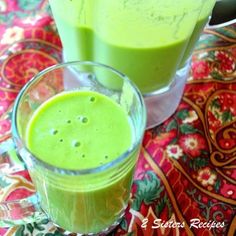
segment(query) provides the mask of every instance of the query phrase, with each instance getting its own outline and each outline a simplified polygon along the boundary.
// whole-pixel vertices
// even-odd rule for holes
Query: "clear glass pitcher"
[[[92,60],[111,65],[129,76],[138,86],[143,93],[152,92],[170,84],[173,77],[174,76],[194,28],[198,19],[202,4],[201,0],[127,0],[118,0],[114,1],[106,0],[74,0],[70,1],[66,0],[49,0],[51,7],[62,42],[66,61],[81,60]]]
[[[126,74],[138,87],[144,96],[148,112],[148,127],[154,126],[162,121],[175,111],[181,97],[190,65],[188,60],[192,53],[193,48],[203,28],[207,21],[216,0],[118,0],[114,1],[108,0],[49,0],[52,11],[63,46],[64,61],[85,60],[90,60],[95,61],[109,65]],[[178,101],[172,106],[161,105],[167,102],[171,104],[173,100]],[[184,73],[177,73],[185,66]],[[177,93],[177,98],[173,98],[172,95]],[[155,108],[155,114],[152,112]]]

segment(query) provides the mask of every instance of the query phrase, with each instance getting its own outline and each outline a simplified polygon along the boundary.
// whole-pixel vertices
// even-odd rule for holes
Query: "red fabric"
[[[206,30],[199,42],[194,53],[191,73],[187,82],[182,100],[174,114],[162,124],[145,132],[141,153],[135,174],[135,179],[132,189],[132,197],[125,216],[120,226],[114,231],[114,235],[135,235],[139,236],[170,235],[226,235],[230,236],[235,234],[236,214],[236,118],[236,24],[226,27],[213,30]],[[10,137],[11,117],[12,105],[17,94],[23,85],[34,75],[42,69],[61,61],[61,43],[48,7],[48,2],[44,0],[30,1],[24,1],[0,0],[0,140],[2,144]],[[10,200],[23,198],[33,193],[34,189],[26,170],[0,178],[0,200]],[[0,235],[35,235],[41,231],[43,235],[49,232],[55,235],[64,235],[63,231],[55,227],[49,222],[44,222],[40,225],[22,226],[0,229]],[[198,220],[203,224],[196,223],[198,229],[194,225],[193,219]],[[0,168],[4,168],[7,164],[0,161]],[[6,158],[6,154],[2,153],[0,158]],[[162,227],[156,227],[161,220]]]

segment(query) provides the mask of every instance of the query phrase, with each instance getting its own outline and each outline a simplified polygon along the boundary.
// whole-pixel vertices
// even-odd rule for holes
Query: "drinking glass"
[[[36,194],[26,199],[13,202],[4,202],[0,203],[0,226],[6,226],[27,223],[40,220],[46,217],[50,219],[54,224],[70,232],[85,234],[95,235],[106,233],[112,230],[121,220],[127,206],[130,194],[133,176],[146,124],[146,112],[144,102],[141,94],[135,85],[124,75],[111,67],[97,63],[91,62],[70,62],[52,66],[42,71],[26,84],[20,92],[14,104],[12,119],[12,131],[13,139],[19,155],[25,163],[36,189]],[[32,153],[27,146],[26,135],[27,126],[35,112],[40,106],[55,96],[64,92],[77,91],[94,91],[108,97],[121,107],[127,116],[132,130],[132,142],[128,149],[114,159],[98,166],[92,168],[80,169],[79,166],[72,169],[57,167],[44,161]],[[113,81],[116,81],[117,86],[113,89],[100,83],[97,77],[101,78],[103,74],[107,76],[106,80],[109,82],[108,74]],[[89,137],[90,142],[99,138],[99,133],[97,137]],[[55,151],[48,149],[49,153]]]

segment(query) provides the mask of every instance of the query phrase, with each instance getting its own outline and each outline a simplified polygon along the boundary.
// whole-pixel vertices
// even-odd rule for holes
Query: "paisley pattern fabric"
[[[191,71],[185,89],[183,97],[175,113],[163,123],[145,132],[141,152],[136,170],[129,206],[121,223],[110,235],[135,235],[139,236],[170,235],[220,235],[234,236],[236,228],[236,149],[236,24],[222,28],[205,30],[194,52]],[[34,193],[34,187],[26,170],[22,167],[16,168],[12,173],[5,171],[11,167],[10,158],[14,158],[9,144],[11,123],[11,112],[13,103],[19,91],[26,82],[42,69],[61,61],[61,44],[46,0],[0,0],[0,173],[6,173],[0,176],[0,201],[10,201],[24,198]],[[28,224],[9,228],[0,228],[0,235],[4,236],[15,235],[20,236],[33,235],[37,236],[72,235],[56,227],[48,220],[44,220],[39,223]]]

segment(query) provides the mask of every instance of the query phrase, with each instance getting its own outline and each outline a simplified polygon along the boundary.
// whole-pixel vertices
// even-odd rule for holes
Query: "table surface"
[[[132,195],[127,212],[121,224],[111,235],[135,235],[139,236],[170,235],[226,235],[231,236],[235,235],[236,221],[236,101],[236,24],[222,28],[205,30],[194,52],[191,70],[184,92],[183,98],[176,111],[170,118],[160,125],[145,132],[141,152],[135,174],[135,178],[132,188]],[[4,168],[10,154],[9,140],[11,136],[10,129],[12,104],[22,86],[34,75],[41,70],[61,61],[61,44],[46,0],[0,0],[0,168]],[[9,201],[26,197],[34,193],[34,187],[31,182],[27,170],[22,170],[12,174],[8,174],[0,178],[0,201]],[[66,234],[62,230],[55,227],[51,222],[45,220],[41,222],[9,228],[0,228],[0,235],[14,235],[21,236],[26,235],[49,236]],[[155,229],[154,219],[159,219],[163,226]],[[197,219],[202,223],[209,223],[196,225],[192,222]],[[172,223],[178,223],[184,227],[178,227]],[[215,222],[220,222],[217,228]],[[142,219],[148,219],[147,223]]]

